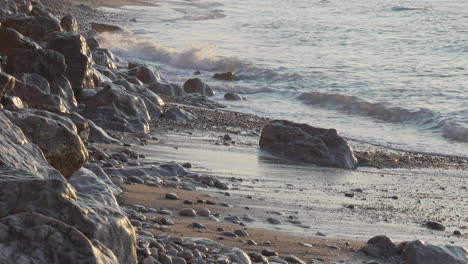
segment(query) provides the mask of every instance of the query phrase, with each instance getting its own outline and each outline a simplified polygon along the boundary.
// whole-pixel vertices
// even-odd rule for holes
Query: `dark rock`
[[[96,39],[97,38],[92,37],[88,37],[87,39],[86,37],[86,42],[90,50],[93,51],[98,48],[100,48],[100,44],[99,43]]]
[[[43,40],[48,37],[48,35],[54,32],[61,32],[62,29],[59,23],[55,20],[50,18],[32,17],[11,17],[2,22],[1,27],[4,28],[11,28],[19,32],[23,35],[33,39],[37,41]]]
[[[438,246],[430,244],[427,244],[419,240],[406,243],[402,251],[401,255],[403,260],[408,264],[439,264],[443,263],[458,264],[464,264],[468,263],[468,252],[464,248],[451,245]]]
[[[274,256],[278,256],[278,253],[270,249],[265,249],[263,250],[262,251],[262,255],[265,256],[269,257]]]
[[[229,92],[225,94],[224,97],[225,100],[235,101],[239,101],[243,100],[241,96],[240,95],[236,93]]]
[[[183,86],[185,92],[190,94],[191,93],[197,93],[206,96],[214,96],[214,92],[205,82],[198,78],[194,78],[186,81]]]
[[[221,236],[232,237],[237,237],[237,235],[235,233],[227,231],[222,232],[220,234]]]
[[[63,30],[67,32],[77,33],[78,31],[78,23],[74,17],[70,14],[68,14],[62,18],[60,22],[60,24]]]
[[[162,80],[161,74],[156,70],[149,66],[141,64],[133,63],[129,63],[129,66],[130,70],[128,71],[128,75],[131,76],[135,77],[145,84],[148,84],[160,81]]]
[[[398,248],[393,242],[390,238],[384,235],[379,235],[381,236],[376,236],[370,239],[365,246],[363,246],[360,250],[366,254],[372,257],[378,258],[391,256],[396,255],[400,252]]]
[[[106,67],[111,70],[115,70],[117,68],[114,62],[112,53],[108,50],[107,49],[95,48],[92,52],[94,62],[99,65]]]
[[[254,252],[249,252],[248,255],[254,264],[255,263],[260,263],[267,264],[269,263],[268,259],[264,256],[258,253]]]
[[[293,264],[305,264],[307,263],[295,256],[290,256],[292,255],[284,257],[284,261],[285,259],[288,263]]]
[[[272,224],[277,225],[281,224],[281,221],[277,219],[272,218],[268,218],[267,221]]]
[[[196,212],[193,209],[189,208],[182,208],[184,209],[179,210],[179,215],[182,216],[194,217],[196,216]]]
[[[182,87],[176,84],[165,83],[161,82],[154,82],[150,84],[149,84],[148,88],[155,93],[159,95],[170,96],[172,97],[177,96],[182,96],[184,95],[184,91]]]
[[[240,230],[236,230],[232,232],[237,235],[239,237],[246,237],[250,235],[245,231],[243,230],[238,229]]]
[[[32,50],[40,49],[40,46],[31,39],[24,36],[15,30],[10,28],[0,28],[0,39],[2,40],[0,43],[0,53],[3,53],[8,56],[12,53],[13,49],[34,49]]]
[[[66,32],[64,33],[57,33],[49,39],[48,46],[49,48],[61,53],[65,58],[67,66],[66,75],[70,82],[76,95],[81,89],[94,89],[95,86],[93,80],[92,57],[91,52],[88,47],[85,39],[81,34]]]
[[[63,55],[55,51],[46,49],[40,49],[36,50],[30,49],[14,49],[12,53],[8,58],[6,68],[7,71],[12,74],[33,73],[40,75],[50,81],[52,81],[64,75],[67,69],[67,64],[65,63],[65,59]]]
[[[229,81],[238,81],[239,79],[239,77],[235,74],[231,72],[227,72],[225,73],[217,73],[213,75],[214,80],[215,79]]]
[[[211,109],[221,108],[225,108],[226,106],[219,103],[213,100],[208,99],[206,96],[196,93],[194,94],[190,94],[182,98],[183,103],[195,106],[201,107],[205,107]]]
[[[126,178],[131,182],[139,184],[144,184],[144,180],[136,176],[130,176]]]
[[[166,199],[173,200],[177,200],[179,199],[177,195],[178,194],[172,193],[166,193],[165,196]]]
[[[346,141],[338,135],[337,131],[333,129],[326,129],[313,127],[306,124],[299,124],[284,120],[275,120],[264,126],[259,143],[261,149],[277,154],[284,157],[304,162],[313,163],[322,166],[345,168],[357,168],[357,160],[354,156],[352,150]]]
[[[108,32],[123,31],[123,29],[118,26],[114,25],[99,23],[92,22],[91,24],[91,28],[97,32],[100,33]]]
[[[0,101],[6,93],[15,87],[16,80],[13,76],[3,73],[0,72]]]
[[[189,112],[177,107],[171,107],[171,108],[167,110],[164,114],[164,118],[180,122],[188,122],[197,119],[194,115]]]
[[[442,224],[442,223],[434,221],[427,221],[426,224],[427,228],[434,230],[443,231],[447,228]]]

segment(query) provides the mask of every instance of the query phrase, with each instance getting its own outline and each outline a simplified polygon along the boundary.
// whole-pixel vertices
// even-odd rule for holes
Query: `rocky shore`
[[[230,135],[248,134],[254,142],[245,145],[254,148],[260,140],[260,148],[275,155],[293,159],[297,162],[351,169],[361,166],[384,168],[437,168],[467,170],[467,160],[369,148],[356,151],[336,131],[222,110],[223,104],[209,99],[215,93],[204,80],[189,75],[183,85],[171,83],[153,66],[120,59],[99,44],[99,33],[122,30],[111,23],[118,21],[118,16],[92,8],[99,5],[148,4],[142,1],[113,1],[93,2],[45,0],[40,1],[20,0],[0,0],[0,263],[63,263],[144,264],[265,263],[394,263],[423,264],[440,263],[467,263],[467,250],[456,246],[437,246],[419,241],[404,242],[397,245],[385,236],[374,237],[367,242],[303,238],[299,240],[278,232],[246,228],[247,218],[238,218],[244,211],[235,212],[228,200],[219,199],[208,193],[196,192],[201,188],[219,192],[228,198],[231,184],[223,179],[191,170],[191,162],[148,163],[137,148],[158,140],[159,133],[205,131],[216,131],[225,134],[217,143],[227,146],[237,144]],[[440,222],[427,222],[430,229],[446,229]],[[233,73],[223,73],[214,77],[235,80]],[[238,94],[226,94],[226,100],[242,100]],[[278,224],[278,219],[271,217],[269,224]]]

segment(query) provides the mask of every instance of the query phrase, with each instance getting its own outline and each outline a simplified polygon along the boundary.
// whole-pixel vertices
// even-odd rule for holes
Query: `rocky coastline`
[[[158,141],[158,133],[209,131],[226,134],[216,143],[228,146],[237,144],[230,135],[247,134],[260,144],[261,149],[299,162],[348,169],[364,166],[378,168],[431,168],[468,170],[468,160],[386,150],[346,141],[333,129],[325,129],[223,110],[223,104],[209,99],[215,93],[204,80],[189,75],[183,85],[171,83],[153,66],[120,59],[99,44],[99,33],[123,30],[116,24],[120,17],[92,8],[106,3],[88,5],[78,1],[41,0],[0,0],[0,264],[13,263],[191,264],[268,263],[296,264],[309,263],[403,263],[411,264],[452,263],[468,263],[467,250],[456,246],[436,246],[416,240],[396,244],[385,236],[377,236],[366,242],[303,238],[299,248],[296,240],[284,234],[246,228],[247,219],[233,215],[228,199],[231,184],[223,179],[192,171],[190,162],[148,163],[135,147]],[[208,193],[196,192],[200,188],[207,188],[222,194],[222,200]],[[230,72],[213,76],[234,82],[237,77]],[[439,230],[446,227],[437,222],[427,222],[428,228]],[[225,94],[225,100],[243,100],[239,94]],[[273,217],[267,221],[273,225],[280,223]],[[113,5],[133,2],[123,0]],[[257,144],[245,145],[255,149]],[[238,215],[247,213],[239,210]]]

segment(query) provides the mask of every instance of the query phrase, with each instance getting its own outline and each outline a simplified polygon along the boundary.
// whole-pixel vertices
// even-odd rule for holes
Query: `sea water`
[[[399,149],[468,157],[468,27],[468,2],[464,0],[402,0],[398,1],[376,0],[238,0],[234,1],[212,0],[160,0],[155,7],[139,7],[127,6],[111,10],[137,20],[124,25],[129,33],[103,36],[103,44],[119,55],[127,58],[143,60],[158,67],[168,81],[181,84],[197,70],[217,92],[215,99],[222,101],[224,92],[231,91],[242,94],[247,100],[239,102],[223,102],[229,109],[275,118],[287,119],[322,127],[335,128],[348,138]],[[240,75],[241,81],[233,82],[218,81],[211,78],[214,73],[232,71]]]

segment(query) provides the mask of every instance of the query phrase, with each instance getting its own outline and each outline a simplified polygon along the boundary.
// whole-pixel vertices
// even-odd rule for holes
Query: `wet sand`
[[[111,7],[132,6],[155,6],[157,5],[153,0],[153,2],[141,0],[100,0],[96,1],[92,0],[72,0],[73,4],[77,5],[84,4],[94,8],[97,7]]]

